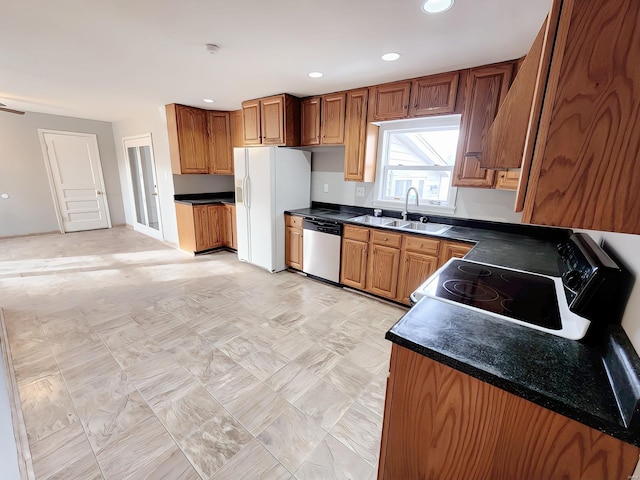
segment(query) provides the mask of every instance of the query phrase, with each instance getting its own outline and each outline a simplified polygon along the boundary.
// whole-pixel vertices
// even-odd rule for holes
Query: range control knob
[[[582,281],[582,277],[581,273],[577,270],[570,270],[565,274],[564,279],[564,283],[570,290],[576,291],[581,285]]]

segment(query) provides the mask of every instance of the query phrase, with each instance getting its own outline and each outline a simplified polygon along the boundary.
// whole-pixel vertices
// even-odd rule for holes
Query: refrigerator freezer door
[[[275,153],[275,147],[255,148],[247,149],[248,178],[245,187],[245,203],[248,203],[249,223],[250,262],[270,271],[274,271],[274,200],[274,180],[273,169]]]
[[[239,260],[247,262],[251,262],[250,247],[249,213],[245,199],[246,195],[245,187],[247,180],[247,150],[243,148],[234,148],[234,179],[236,200],[237,250]]]

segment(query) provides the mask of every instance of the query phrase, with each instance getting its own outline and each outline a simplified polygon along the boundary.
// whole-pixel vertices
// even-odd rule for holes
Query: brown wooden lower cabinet
[[[303,268],[303,218],[298,216],[285,215],[285,264],[290,267],[300,270]]]
[[[410,303],[409,295],[451,257],[463,257],[473,246],[469,244],[441,240],[432,237],[400,234],[390,231],[345,225],[343,231],[340,283],[347,286],[366,291],[385,298],[409,305]]]
[[[421,355],[393,343],[384,415],[378,480],[463,479],[467,480],[556,479],[568,480],[581,479],[631,479],[640,449]]]
[[[235,237],[235,205],[193,205],[176,203],[176,213],[178,229],[179,245],[181,249],[193,253],[204,251],[224,246],[237,248]]]
[[[235,205],[225,204],[221,210],[223,218],[222,221],[222,239],[223,245],[237,250],[237,248],[236,214]]]

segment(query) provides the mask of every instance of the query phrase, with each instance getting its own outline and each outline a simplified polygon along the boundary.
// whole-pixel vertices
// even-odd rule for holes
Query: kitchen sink
[[[406,221],[390,217],[376,217],[369,215],[364,215],[352,218],[350,220],[357,223],[379,226],[407,231],[412,231],[433,234],[440,234],[448,230],[452,226],[434,223],[424,223],[413,221]]]
[[[376,217],[368,215],[364,215],[349,219],[354,222],[368,224],[370,225],[385,226],[391,223],[397,219],[386,217]]]
[[[448,225],[439,224],[435,223],[429,223],[411,222],[407,228],[411,230],[434,234],[440,234],[446,231],[452,227]]]

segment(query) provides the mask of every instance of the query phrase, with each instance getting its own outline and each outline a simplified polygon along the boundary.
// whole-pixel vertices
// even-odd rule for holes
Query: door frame
[[[50,133],[50,134],[76,136],[91,138],[95,139],[98,154],[97,161],[99,169],[99,179],[101,191],[103,192],[103,198],[106,218],[107,220],[107,228],[111,229],[112,225],[106,189],[104,182],[104,177],[100,155],[97,134],[56,130],[50,129],[41,129],[37,129],[46,170],[50,189],[52,195],[56,217],[59,227],[60,233],[65,235],[65,231],[57,193],[53,176],[45,138],[45,134]]]
[[[122,142],[125,165],[129,193],[131,198],[132,226],[134,230],[156,239],[164,240],[164,233],[163,229],[161,205],[159,194],[159,187],[157,179],[157,173],[153,143],[152,132],[148,133],[122,137]],[[136,221],[137,217],[135,202],[135,193],[133,189],[133,179],[127,149],[125,142],[128,140],[138,140],[148,138],[153,167],[154,183],[157,193],[158,223],[159,228],[157,231],[150,227],[143,226]],[[145,227],[139,229],[138,225]]]

